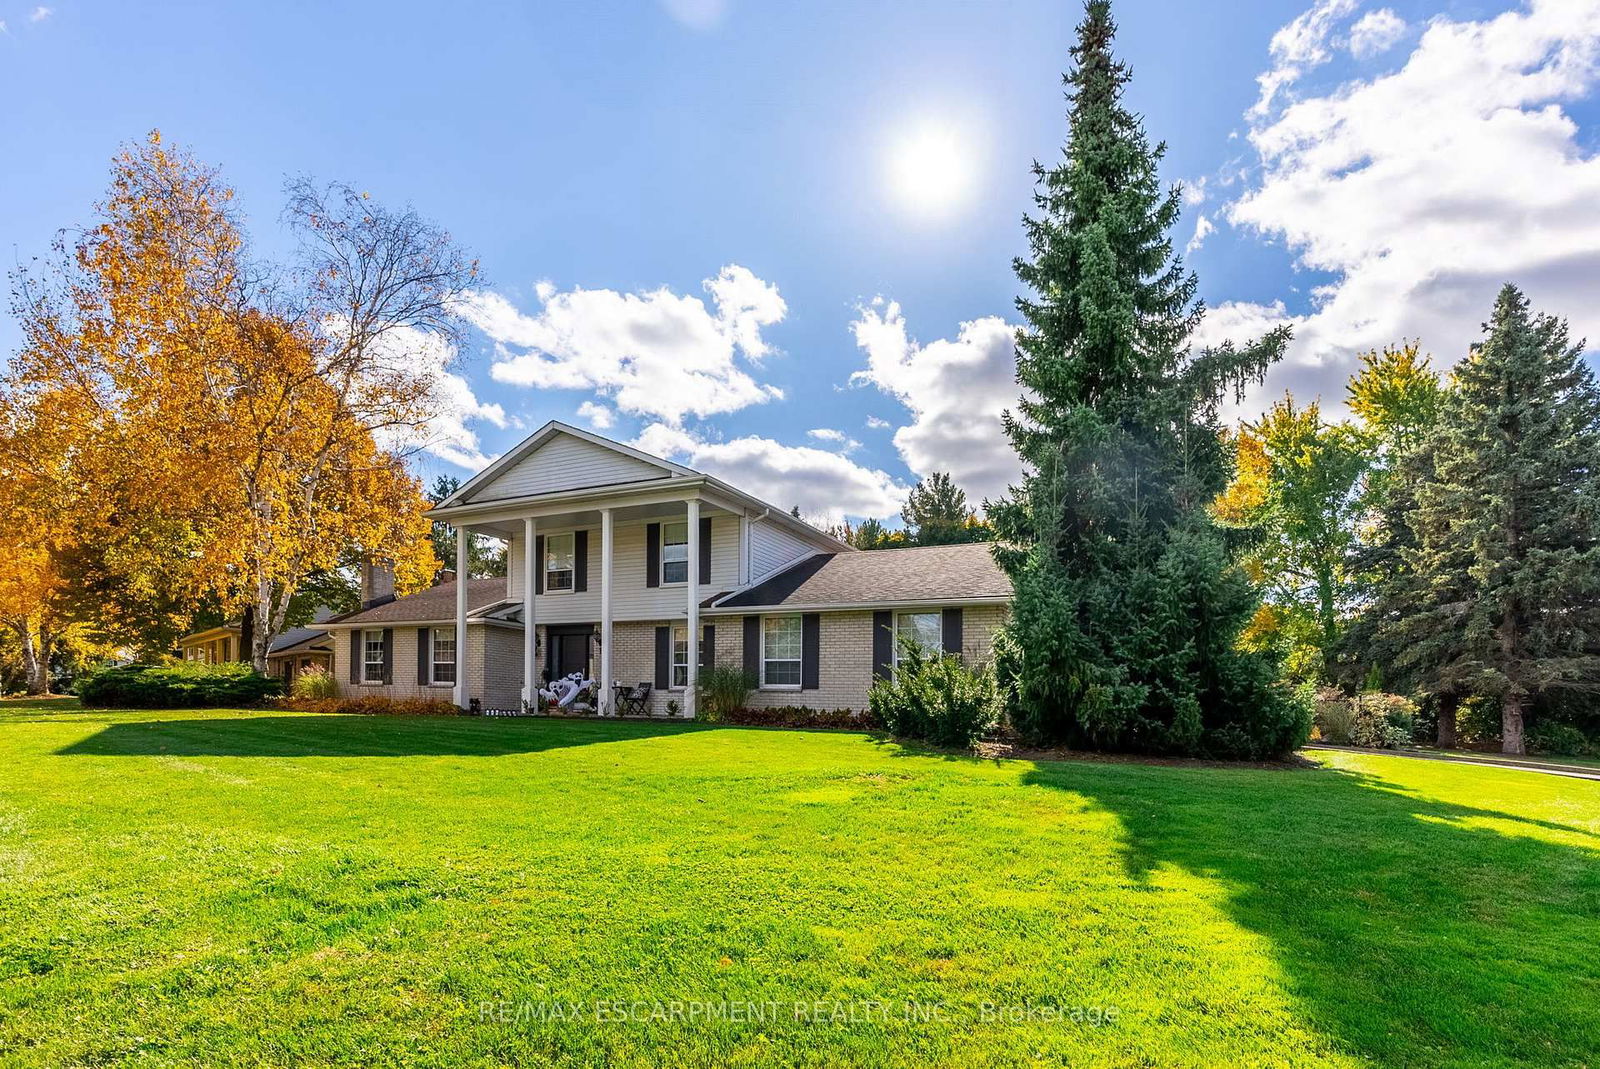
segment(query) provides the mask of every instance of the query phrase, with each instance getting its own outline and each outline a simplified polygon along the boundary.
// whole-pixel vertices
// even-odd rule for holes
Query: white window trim
[[[538,596],[562,596],[576,593],[576,529],[552,532],[544,535],[545,554],[539,565],[541,572],[541,578],[542,593]],[[572,577],[571,583],[565,589],[552,589],[549,580],[550,570],[548,566],[551,550],[551,542],[555,539],[564,537],[571,539],[571,552],[572,566],[570,570]]]
[[[677,675],[676,670],[680,664],[677,660],[677,649],[678,631],[687,631],[687,624],[680,625],[672,624],[669,630],[669,655],[668,674],[669,684],[667,691],[681,692],[687,689],[685,684],[678,684],[674,681]],[[700,664],[704,663],[705,624],[702,624],[697,651],[700,656]],[[686,674],[687,662],[682,662]]]
[[[691,563],[688,559],[688,550],[689,538],[688,525],[686,521],[661,522],[661,539],[657,578],[660,586],[665,587],[687,587],[688,570]],[[667,580],[666,575],[666,567],[668,563],[666,556],[667,541],[666,534],[668,526],[681,526],[685,528],[683,545],[685,554],[685,578],[681,580]]]
[[[943,656],[943,609],[909,609],[893,611],[891,615],[892,625],[891,670],[897,672],[901,658],[900,627],[900,619],[902,615],[936,616],[939,622],[939,639],[932,652],[938,656]]]
[[[438,655],[438,644],[440,633],[446,630],[451,631],[453,644],[455,640],[455,628],[429,628],[429,685],[436,687],[454,687],[455,680],[442,681],[437,678],[437,669],[442,662]],[[453,649],[452,655],[448,662],[452,667],[452,675],[455,667],[456,657]]]
[[[759,689],[767,691],[799,691],[803,688],[804,670],[804,627],[802,614],[781,614],[761,615],[761,623],[759,669]],[[769,683],[766,678],[768,661],[765,641],[767,620],[791,620],[796,621],[800,628],[800,656],[794,660],[800,668],[801,680],[794,683]],[[774,658],[787,663],[789,658]]]
[[[383,666],[381,656],[383,629],[363,629],[361,633],[362,637],[362,660],[361,685],[368,686],[383,686]],[[369,660],[367,653],[367,646],[369,636],[376,635],[380,650],[380,660],[376,662]],[[378,674],[378,679],[368,679],[368,668],[376,663]]]

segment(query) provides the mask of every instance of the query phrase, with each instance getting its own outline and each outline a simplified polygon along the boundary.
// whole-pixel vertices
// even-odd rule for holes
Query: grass
[[[108,713],[12,702],[0,706],[0,1065],[641,1065],[1588,1066],[1600,1059],[1600,783],[1518,771],[1328,751],[1312,771],[976,760],[907,749],[860,735],[565,721],[369,718],[227,711]]]

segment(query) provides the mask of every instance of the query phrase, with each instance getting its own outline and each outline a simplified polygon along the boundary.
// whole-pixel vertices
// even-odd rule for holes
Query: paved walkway
[[[1409,758],[1508,769],[1600,781],[1600,769],[1592,766],[1564,764],[1554,761],[1487,754],[1466,756],[1417,749],[1379,750],[1320,743],[1305,746],[1306,750],[1324,750]]]

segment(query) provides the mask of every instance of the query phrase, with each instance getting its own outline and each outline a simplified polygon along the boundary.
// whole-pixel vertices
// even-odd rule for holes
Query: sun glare
[[[903,131],[891,141],[887,158],[887,174],[890,197],[901,207],[912,214],[927,217],[938,217],[950,215],[969,200],[975,185],[977,146],[953,124],[925,120]]]

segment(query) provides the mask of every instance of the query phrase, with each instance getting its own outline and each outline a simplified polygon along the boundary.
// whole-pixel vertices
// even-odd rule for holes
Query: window
[[[383,630],[368,630],[363,633],[363,683],[382,683],[384,676],[384,653]]]
[[[435,628],[430,630],[432,673],[432,681],[437,684],[453,684],[456,680],[456,651],[455,630],[451,628]]]
[[[761,681],[762,687],[799,688],[801,680],[802,625],[800,616],[763,617],[763,647]]]
[[[688,629],[686,625],[673,626],[672,636],[671,685],[675,688],[683,688],[687,686],[688,648]],[[702,627],[698,648],[700,663],[704,664],[704,631]]]
[[[925,653],[936,655],[942,653],[942,616],[940,612],[903,612],[896,614],[895,621],[894,663],[897,668],[901,657],[901,640],[911,640]]]
[[[688,526],[686,522],[662,524],[661,573],[661,583],[666,584],[687,583],[688,574]]]
[[[574,533],[567,533],[547,536],[545,540],[545,592],[572,591],[574,583]]]

